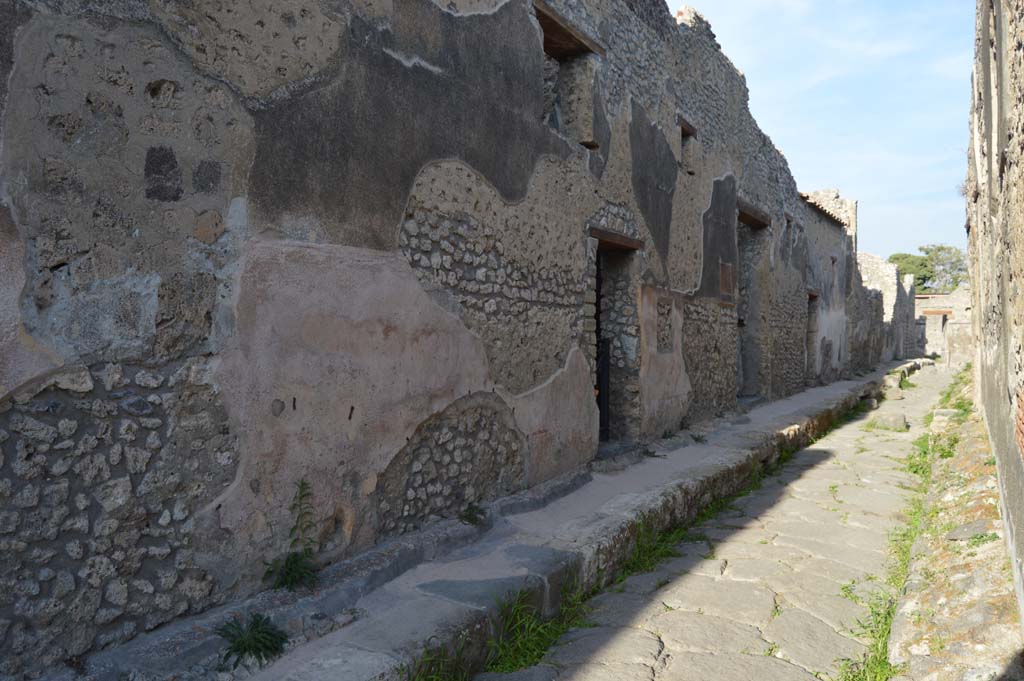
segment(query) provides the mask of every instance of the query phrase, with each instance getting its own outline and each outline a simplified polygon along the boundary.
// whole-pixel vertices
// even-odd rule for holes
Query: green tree
[[[914,274],[916,290],[920,293],[949,293],[967,278],[967,270],[966,257],[963,251],[953,246],[934,244],[919,247],[920,255],[901,253],[890,255],[889,263],[896,264],[902,274]]]
[[[934,277],[934,272],[925,256],[905,253],[897,253],[890,256],[888,260],[891,263],[896,265],[902,274],[914,274],[916,291],[923,292],[927,286],[928,282]]]
[[[939,293],[948,293],[954,290],[969,277],[965,253],[961,249],[946,245],[925,245],[919,249],[927,258],[934,273],[928,284],[930,290]]]

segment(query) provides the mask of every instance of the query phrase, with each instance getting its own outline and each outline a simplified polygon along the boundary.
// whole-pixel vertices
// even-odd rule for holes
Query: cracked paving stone
[[[780,656],[800,666],[812,673],[821,672],[832,674],[837,673],[836,661],[844,658],[859,659],[866,647],[861,643],[838,633],[819,619],[799,609],[791,609],[781,612],[764,630],[764,636],[778,646]]]
[[[770,523],[767,528],[770,532],[787,537],[796,537],[820,541],[826,538],[830,544],[839,544],[866,551],[878,551],[880,547],[886,547],[886,535],[864,529],[842,525],[834,521],[827,527],[817,524],[802,522],[787,521],[778,523]]]
[[[884,574],[887,558],[883,550],[885,546],[880,546],[878,550],[864,550],[841,544],[834,544],[827,541],[827,536],[821,540],[781,535],[775,538],[775,544],[804,550],[814,556],[828,559],[847,564],[857,565],[875,574]]]
[[[866,608],[847,599],[837,594],[833,596],[811,591],[794,590],[781,596],[783,603],[782,608],[783,612],[794,607],[804,610],[827,623],[831,627],[836,631],[850,632],[859,630],[859,622],[864,620],[867,614]]]
[[[654,681],[656,677],[655,670],[645,665],[616,663],[612,664],[585,664],[567,668],[562,670],[557,677],[557,681]]]
[[[691,575],[682,578],[667,587],[660,593],[662,601],[669,607],[679,610],[696,611],[721,617],[758,627],[765,625],[770,621],[775,605],[775,594],[763,586],[750,582],[735,581]]]
[[[764,580],[767,576],[789,574],[793,573],[793,568],[782,562],[775,560],[734,558],[729,560],[723,576],[728,579],[740,581],[746,581],[759,582]]]
[[[780,659],[763,655],[731,654],[688,654],[673,657],[664,673],[659,678],[674,681],[814,681],[815,677],[799,667]]]
[[[723,652],[759,654],[768,650],[768,645],[757,628],[715,616],[688,611],[675,610],[663,613],[649,620],[646,626],[661,637],[668,652],[672,654],[683,652]]]
[[[640,627],[651,618],[665,612],[666,608],[658,599],[638,594],[611,591],[607,591],[591,599],[588,603],[589,611],[586,617],[586,622],[603,627]]]
[[[661,656],[663,648],[661,640],[652,633],[632,628],[608,627],[595,627],[574,630],[566,633],[544,658],[544,663],[560,667],[588,664],[613,664],[654,666]]]

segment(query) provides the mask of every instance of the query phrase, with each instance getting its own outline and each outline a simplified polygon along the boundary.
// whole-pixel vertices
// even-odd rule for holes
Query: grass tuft
[[[918,494],[912,499],[906,513],[907,521],[906,525],[890,534],[889,545],[890,559],[886,581],[895,593],[901,593],[909,577],[912,547],[915,541],[927,528],[931,517],[926,501],[932,482],[932,471],[936,453],[934,443],[927,434],[913,440],[913,448],[904,461],[905,469],[919,478]],[[834,681],[888,681],[903,673],[904,669],[888,662],[888,642],[898,601],[886,591],[878,590],[867,601],[868,617],[860,623],[860,634],[869,640],[868,650],[857,660],[846,659],[839,662],[839,674]],[[852,582],[840,588],[842,595],[852,600],[856,597]],[[948,440],[941,444],[948,447]]]
[[[983,533],[973,534],[968,541],[968,548],[976,548],[985,544],[999,540],[999,535],[994,532],[989,533]]]
[[[499,673],[511,673],[538,664],[551,646],[569,630],[586,624],[586,616],[589,610],[586,604],[587,595],[577,589],[564,596],[559,613],[553,618],[545,620],[537,609],[528,602],[528,593],[520,592],[501,606],[502,635],[489,642],[490,654],[485,671]]]
[[[620,582],[631,575],[653,571],[661,562],[679,556],[675,545],[693,538],[684,526],[658,532],[646,518],[638,522],[636,540],[630,554],[621,567],[615,581]]]
[[[453,653],[443,647],[424,652],[411,667],[403,669],[406,681],[470,681],[469,667],[464,658],[464,651],[465,639],[461,639]]]
[[[228,648],[221,661],[227,663],[233,658],[232,669],[236,669],[243,662],[250,659],[256,662],[262,668],[266,663],[282,654],[289,639],[286,633],[271,622],[267,616],[255,612],[244,625],[239,619],[229,620],[216,629],[216,633],[228,642]]]

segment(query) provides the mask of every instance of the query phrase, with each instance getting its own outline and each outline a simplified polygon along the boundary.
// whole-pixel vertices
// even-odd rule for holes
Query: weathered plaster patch
[[[58,355],[35,340],[27,333],[23,324],[20,309],[20,296],[25,280],[23,265],[25,249],[6,207],[0,202],[0,282],[4,282],[0,288],[0,403],[12,391],[26,381],[50,371],[62,365],[63,361]]]
[[[200,69],[211,75],[225,79],[245,95],[265,95],[281,86],[313,77],[323,69],[338,49],[343,26],[339,19],[323,11],[321,3],[314,0],[296,0],[285,5],[271,0],[245,0],[241,2],[226,0],[203,0],[199,2],[164,2],[155,0],[149,3],[152,13]]]
[[[519,395],[510,395],[503,391],[498,391],[512,408],[518,428],[525,434],[528,448],[527,484],[532,486],[584,465],[592,459],[598,443],[599,416],[596,401],[588,398],[592,395],[593,389],[589,363],[581,351],[575,347],[569,353],[565,366],[544,383],[530,391]]]
[[[235,556],[224,569],[256,577],[252,559],[271,557],[287,547],[291,519],[287,509],[296,481],[303,477],[312,484],[316,512],[328,551],[344,554],[371,544],[376,534],[371,497],[363,492],[366,480],[383,472],[421,422],[464,395],[492,389],[486,356],[480,340],[464,328],[460,320],[434,304],[401,256],[339,246],[280,242],[256,242],[249,247],[240,276],[236,307],[237,333],[219,368],[226,404],[240,434],[242,458],[238,479],[205,513],[212,520],[199,544],[203,553]]]
[[[441,10],[429,0],[405,0],[385,30],[354,17],[348,27],[338,57],[343,69],[334,81],[317,90],[291,98],[256,114],[258,150],[250,179],[255,216],[266,228],[279,230],[287,215],[314,215],[332,243],[393,250],[402,207],[417,176],[424,166],[437,159],[458,158],[477,170],[510,201],[523,198],[540,156],[548,154],[565,158],[570,151],[564,140],[542,124],[542,55],[535,25],[526,3],[508,3],[495,13],[457,17]],[[444,72],[418,68],[413,69],[384,51],[414,56]]]
[[[640,427],[641,437],[653,439],[661,437],[667,432],[675,432],[689,409],[693,389],[682,349],[687,340],[683,338],[683,304],[679,297],[653,287],[642,287],[640,301],[640,338],[642,345],[640,375],[642,415]],[[667,312],[666,349],[662,352],[659,324],[662,311]]]

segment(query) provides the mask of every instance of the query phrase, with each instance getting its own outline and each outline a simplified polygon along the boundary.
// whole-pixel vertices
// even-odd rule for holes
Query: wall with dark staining
[[[977,397],[980,401],[998,464],[1004,520],[1019,603],[1024,613],[1024,408],[1024,297],[1020,290],[1024,267],[1021,246],[1024,242],[1024,206],[1019,188],[1022,181],[1022,154],[1017,142],[1024,128],[1024,66],[1018,46],[1024,37],[1021,2],[978,0],[967,178],[965,183],[973,337],[973,365]]]
[[[320,561],[347,558],[391,537],[587,466],[598,450],[600,414],[595,398],[600,342],[611,348],[611,437],[639,445],[736,408],[738,392],[763,401],[873,367],[884,355],[881,296],[866,290],[856,262],[856,206],[833,193],[800,195],[785,160],[749,114],[745,79],[721,51],[707,22],[690,9],[674,21],[661,0],[549,0],[559,19],[587,40],[570,56],[545,54],[542,27],[529,0],[260,0],[164,2],[3,0],[0,10],[0,548],[9,558],[0,569],[0,676],[37,676],[44,667],[119,643],[168,621],[259,591],[263,564],[288,550],[292,494],[302,478],[311,483]],[[737,225],[740,204],[763,216],[755,238]],[[748,348],[748,391],[739,383],[744,337]]]

